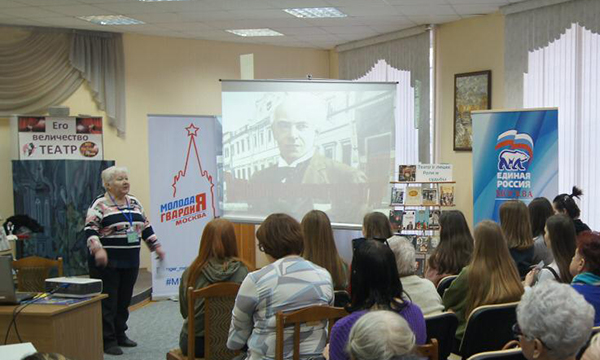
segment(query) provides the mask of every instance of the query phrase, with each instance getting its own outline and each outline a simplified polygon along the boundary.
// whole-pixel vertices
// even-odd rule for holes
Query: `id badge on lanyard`
[[[133,243],[137,243],[139,240],[139,236],[137,232],[134,227],[129,227],[127,230],[127,240],[129,244]]]

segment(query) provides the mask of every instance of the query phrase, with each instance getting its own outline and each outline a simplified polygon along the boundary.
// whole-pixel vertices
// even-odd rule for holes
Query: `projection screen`
[[[223,192],[222,207],[224,216],[232,221],[259,222],[271,213],[284,212],[299,220],[311,209],[321,210],[328,214],[333,224],[340,227],[361,224],[364,213],[378,209],[389,209],[389,183],[394,173],[396,83],[376,83],[313,81],[250,81],[224,80],[222,86],[223,153],[222,166]]]

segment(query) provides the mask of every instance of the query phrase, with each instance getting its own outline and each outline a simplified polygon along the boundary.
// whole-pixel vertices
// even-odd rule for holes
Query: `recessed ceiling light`
[[[78,18],[97,24],[102,25],[126,25],[145,24],[144,22],[131,18],[121,15],[101,15],[97,16],[83,16]]]
[[[304,8],[284,9],[284,11],[290,14],[299,18],[340,18],[347,17],[347,15],[343,13],[336,8],[332,7],[327,7],[323,8]]]
[[[273,30],[266,28],[264,29],[238,29],[226,30],[226,31],[242,37],[255,37],[276,36],[284,36],[283,34]]]

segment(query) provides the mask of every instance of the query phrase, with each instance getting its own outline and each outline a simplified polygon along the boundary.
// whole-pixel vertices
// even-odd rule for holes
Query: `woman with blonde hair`
[[[521,278],[524,278],[530,270],[534,258],[536,258],[534,245],[528,208],[524,203],[518,200],[511,200],[503,203],[500,207],[499,214],[501,227],[504,233],[510,254],[516,265]]]
[[[459,319],[459,324],[456,334],[457,340],[462,340],[468,317],[473,310],[480,306],[518,301],[524,292],[515,263],[507,260],[510,256],[504,235],[499,225],[494,222],[486,220],[479,223],[475,230],[475,245],[472,259],[470,264],[462,270],[456,279],[446,291],[443,297],[443,302],[446,309],[455,312]]]
[[[339,255],[335,244],[330,220],[326,214],[322,211],[316,210],[312,210],[305,215],[301,223],[304,241],[303,258],[328,270],[331,275],[334,286],[334,290],[345,290],[348,286],[348,265],[343,261]]]
[[[187,357],[188,341],[188,311],[187,290],[190,286],[195,289],[200,289],[218,282],[232,282],[241,283],[248,273],[250,266],[238,257],[239,256],[234,228],[232,223],[225,219],[216,218],[209,222],[205,227],[201,238],[198,256],[184,272],[180,281],[179,294],[180,311],[184,320],[180,335],[180,347],[183,354]],[[195,357],[200,358],[204,357],[204,299],[198,299],[195,304]]]

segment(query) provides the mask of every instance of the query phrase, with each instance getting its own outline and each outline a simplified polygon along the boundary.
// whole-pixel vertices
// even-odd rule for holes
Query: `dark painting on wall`
[[[471,111],[491,109],[491,70],[482,71],[455,75],[454,106],[454,151],[472,151],[472,126]]]
[[[14,202],[14,208],[15,214],[26,214],[40,223],[44,228],[44,232],[32,234],[29,239],[24,240],[23,252],[18,257],[37,256],[55,259],[59,257],[63,257],[64,275],[69,276],[88,274],[87,259],[88,253],[83,228],[87,210],[94,198],[104,192],[100,176],[102,170],[114,165],[114,161],[52,160],[12,161]]]

